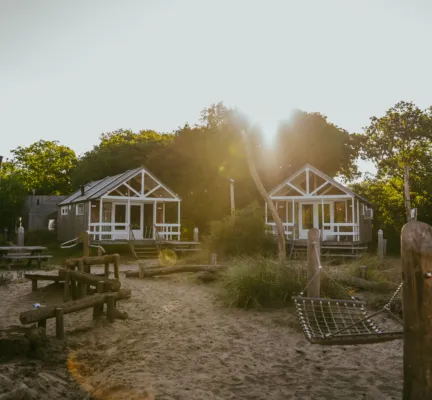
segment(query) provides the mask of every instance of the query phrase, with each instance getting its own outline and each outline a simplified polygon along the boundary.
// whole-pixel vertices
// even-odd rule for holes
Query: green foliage
[[[6,227],[11,234],[16,227],[19,215],[24,203],[27,192],[19,177],[14,173],[5,173],[3,170],[0,179],[0,233],[3,234]]]
[[[57,234],[55,231],[39,230],[32,231],[25,231],[25,245],[42,246],[54,246],[57,242]]]
[[[223,273],[221,297],[228,306],[246,308],[270,306],[282,306],[291,303],[291,296],[298,295],[305,289],[307,282],[307,271],[305,266],[300,263],[291,263],[287,265],[283,265],[272,259],[259,256],[254,257],[240,257],[232,259],[227,263],[228,267],[227,271]],[[343,299],[347,297],[348,290],[345,291],[338,285],[324,275],[322,275],[321,282],[321,287],[322,297],[339,298]]]
[[[223,220],[212,222],[210,226],[210,233],[206,240],[206,244],[211,251],[215,252],[221,257],[242,255],[249,254],[269,254],[275,251],[275,246],[274,237],[266,233],[266,229],[264,219],[264,211],[257,203],[253,203],[243,209],[239,210],[233,215],[227,216]]]
[[[348,178],[357,177],[357,168],[355,163],[358,153],[360,139],[355,135],[351,135],[345,130],[329,122],[326,117],[318,113],[311,113],[295,111],[289,122],[284,123],[280,126],[275,145],[276,152],[275,169],[276,185],[300,168],[307,162],[332,177],[341,174]]]
[[[35,190],[36,194],[47,195],[53,195],[66,194],[71,192],[71,174],[77,163],[77,159],[74,151],[67,147],[59,144],[57,141],[47,141],[41,140],[26,147],[19,147],[10,152],[13,154],[12,167],[21,182],[28,191]]]

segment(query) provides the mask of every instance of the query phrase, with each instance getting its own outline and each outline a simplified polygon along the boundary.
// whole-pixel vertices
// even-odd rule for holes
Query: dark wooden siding
[[[372,219],[365,219],[365,215],[361,211],[365,209],[365,205],[360,204],[360,241],[368,243],[372,241]]]
[[[79,236],[83,231],[88,230],[88,222],[90,206],[89,202],[84,203],[84,210],[83,215],[76,215],[76,210],[77,204],[68,205],[68,215],[61,215],[61,208],[63,207],[58,207],[58,213],[57,234],[58,240],[63,242],[70,240]]]

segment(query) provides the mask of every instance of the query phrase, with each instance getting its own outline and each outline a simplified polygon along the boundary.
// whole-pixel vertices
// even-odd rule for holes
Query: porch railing
[[[284,233],[284,235],[286,239],[290,239],[294,238],[295,228],[295,224],[293,223],[285,223],[287,222],[283,223]],[[277,235],[277,231],[276,224],[273,222],[266,223],[270,228],[272,234]]]
[[[91,240],[98,241],[108,241],[123,240],[128,241],[136,239],[131,226],[126,223],[89,223],[89,233]],[[143,230],[143,239],[150,239],[148,240],[156,239],[156,232],[162,240],[180,240],[180,224],[164,224],[160,223],[153,226],[145,226]]]

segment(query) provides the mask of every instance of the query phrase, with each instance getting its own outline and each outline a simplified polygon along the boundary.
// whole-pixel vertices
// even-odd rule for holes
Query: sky
[[[429,49],[432,38],[432,2],[428,0],[187,0],[0,0],[0,155],[10,156],[9,150],[40,140],[57,140],[81,154],[98,143],[99,134],[119,129],[152,129],[163,132],[171,132],[186,123],[197,123],[202,109],[220,101],[243,112],[271,138],[281,120],[287,120],[294,109],[323,113],[332,122],[350,132],[361,132],[371,116],[379,116],[400,100],[413,101],[422,109],[432,105],[432,54]],[[361,163],[362,171],[373,171],[372,165]]]

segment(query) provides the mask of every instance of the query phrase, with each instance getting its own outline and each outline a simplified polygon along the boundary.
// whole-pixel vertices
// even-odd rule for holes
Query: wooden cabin
[[[308,229],[317,228],[321,231],[321,240],[331,242],[369,243],[372,239],[372,228],[373,210],[370,202],[309,164],[307,164],[270,192],[270,197],[274,202],[283,223],[285,236],[288,241],[303,241],[307,239]],[[276,236],[276,227],[266,206],[266,223]]]
[[[123,173],[86,184],[58,205],[58,239],[63,242],[77,237],[84,231],[89,231],[91,240],[95,242],[105,243],[139,241],[147,240],[151,241],[156,239],[156,234],[164,241],[180,241],[180,208],[181,198],[144,168],[137,168]]]

